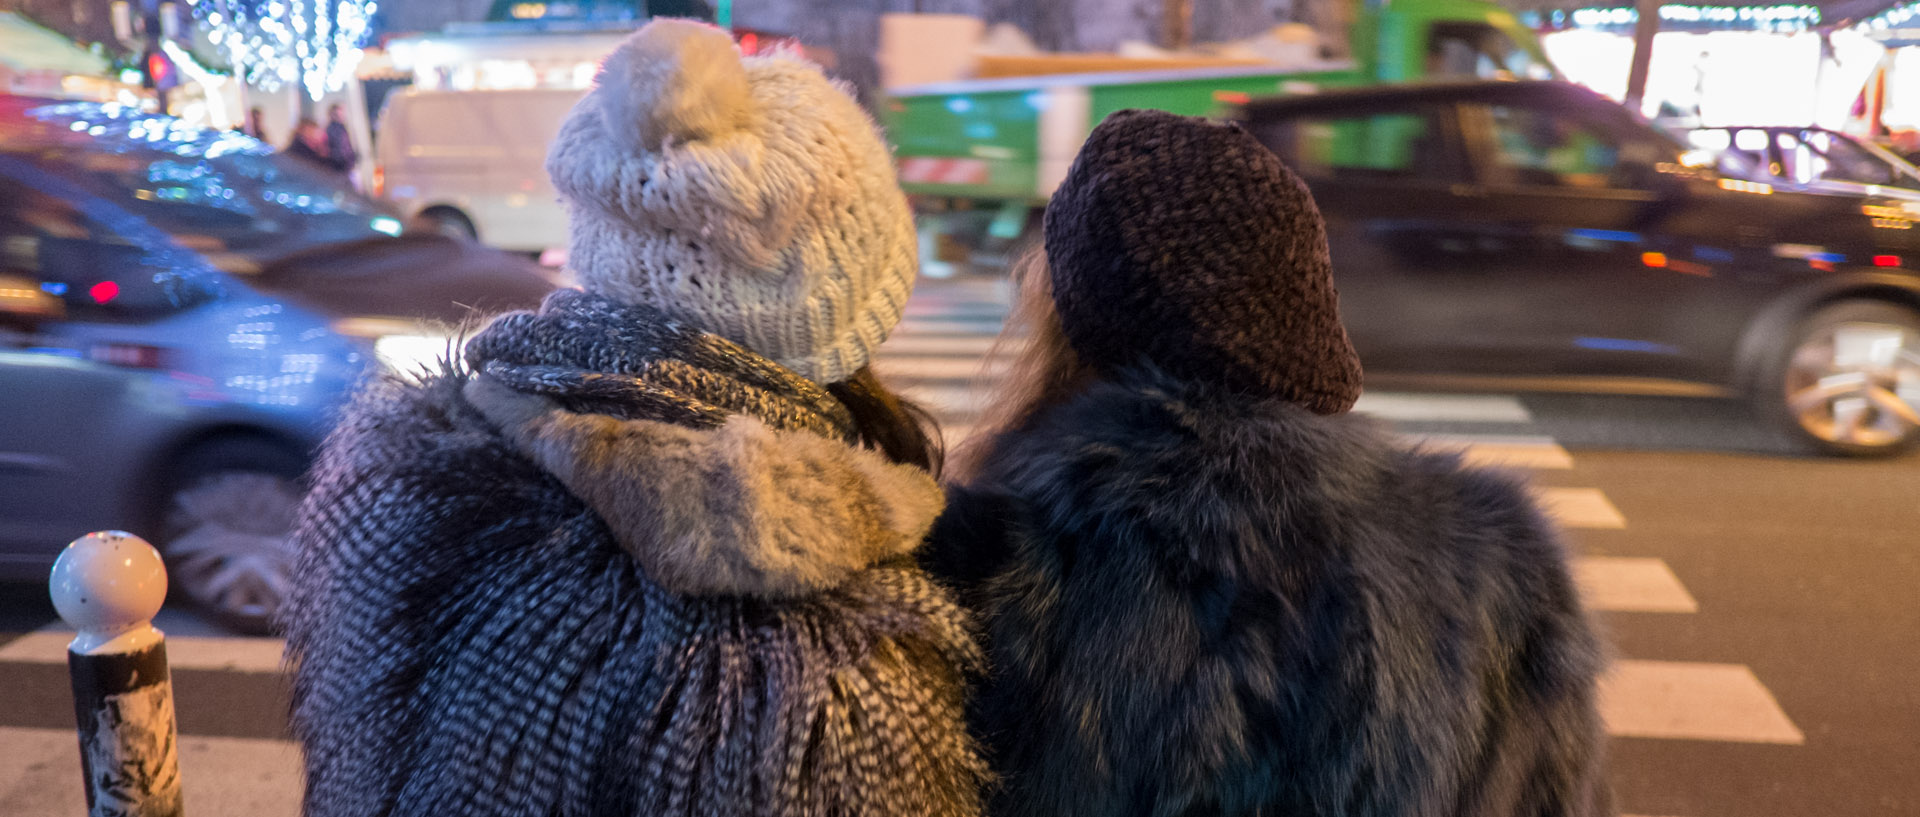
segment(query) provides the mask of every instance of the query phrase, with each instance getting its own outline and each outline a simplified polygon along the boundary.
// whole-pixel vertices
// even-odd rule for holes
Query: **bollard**
[[[69,646],[69,660],[89,816],[94,817],[179,817],[183,811],[176,747],[176,724],[163,634],[150,623],[166,597],[167,581],[161,557],[148,542],[122,531],[92,532],[68,545],[53,566],[49,589],[60,616],[79,633]]]

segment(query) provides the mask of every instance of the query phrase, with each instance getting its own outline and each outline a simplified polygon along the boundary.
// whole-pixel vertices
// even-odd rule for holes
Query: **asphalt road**
[[[1920,455],[1874,462],[1801,458],[1754,429],[1739,406],[1678,399],[1376,393],[1361,405],[1429,444],[1463,446],[1473,459],[1528,471],[1566,531],[1589,602],[1608,634],[1617,662],[1604,687],[1617,805],[1624,814],[1666,817],[1837,817],[1920,814]],[[298,794],[297,754],[285,738],[285,687],[274,664],[275,642],[228,638],[187,612],[169,611],[160,625],[171,634],[189,810],[197,816],[295,814]],[[63,665],[53,616],[41,585],[0,588],[0,817],[79,812],[80,776]],[[905,327],[878,364],[882,375],[936,406],[948,426],[963,433],[980,396],[972,375],[1003,310],[1003,292],[981,282],[923,286]]]

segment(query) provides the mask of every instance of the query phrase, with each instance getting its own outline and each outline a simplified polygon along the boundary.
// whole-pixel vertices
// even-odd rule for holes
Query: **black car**
[[[1691,150],[1620,106],[1588,90],[1565,84],[1504,82],[1356,89],[1257,101],[1242,111],[1248,126],[1306,180],[1325,215],[1344,316],[1373,382],[1415,378],[1478,386],[1749,398],[1772,420],[1822,450],[1847,454],[1886,453],[1920,441],[1920,350],[1920,205],[1907,198],[1791,191],[1718,173],[1713,155]]]

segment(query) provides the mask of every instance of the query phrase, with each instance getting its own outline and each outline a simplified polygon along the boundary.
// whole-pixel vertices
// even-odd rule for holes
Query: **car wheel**
[[[1817,451],[1848,456],[1871,456],[1898,453],[1920,441],[1920,313],[1885,302],[1849,301],[1822,308],[1801,322],[1781,355],[1769,387],[1761,395],[1762,403],[1786,430]]]
[[[298,482],[306,463],[284,445],[266,439],[243,437],[219,439],[192,449],[176,462],[166,483],[167,494],[161,548],[174,587],[226,627],[248,634],[267,634],[289,589],[293,554],[290,536],[302,493]]]
[[[418,216],[429,231],[452,238],[470,240],[477,240],[477,229],[466,215],[455,209],[444,207],[434,207],[424,211]]]

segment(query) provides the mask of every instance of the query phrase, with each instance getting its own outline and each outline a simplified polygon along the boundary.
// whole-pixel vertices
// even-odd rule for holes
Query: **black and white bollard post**
[[[61,617],[79,632],[68,651],[89,817],[179,817],[182,813],[182,797],[177,758],[175,714],[163,634],[150,623],[164,601],[168,582],[160,555],[147,541],[120,531],[95,532],[70,543],[53,566],[50,583],[51,597]]]

